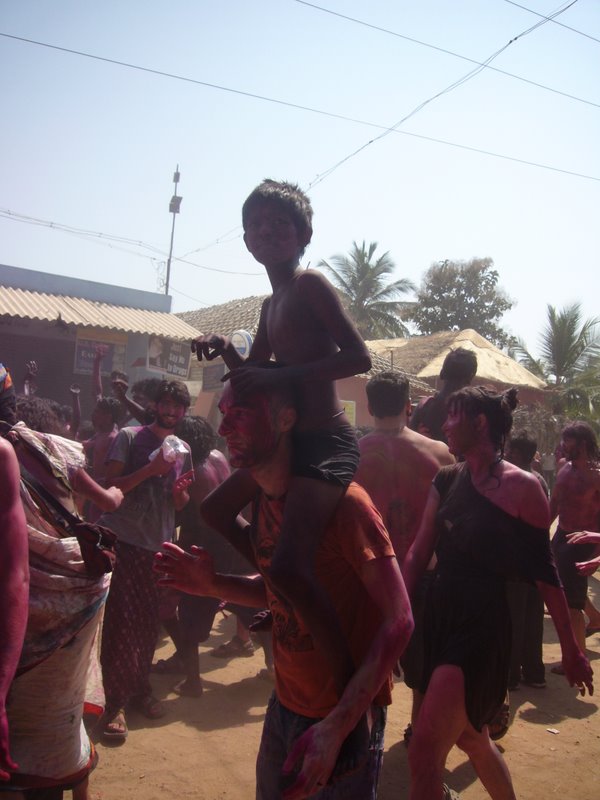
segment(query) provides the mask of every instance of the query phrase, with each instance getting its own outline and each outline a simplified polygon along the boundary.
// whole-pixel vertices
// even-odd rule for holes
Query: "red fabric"
[[[363,489],[353,482],[340,502],[317,553],[316,575],[330,596],[355,662],[360,664],[381,621],[380,611],[370,598],[359,577],[362,564],[374,559],[394,556],[394,552],[380,515]],[[320,718],[328,714],[340,699],[324,668],[325,658],[316,646],[304,623],[285,601],[271,590],[266,579],[269,606],[273,616],[273,644],[277,695],[282,705],[295,713],[309,717]],[[263,575],[268,571],[281,528],[284,500],[270,500],[262,495],[257,506],[258,521],[254,527],[256,540],[254,546],[258,565]],[[376,705],[388,705],[391,701],[391,675],[375,698]]]

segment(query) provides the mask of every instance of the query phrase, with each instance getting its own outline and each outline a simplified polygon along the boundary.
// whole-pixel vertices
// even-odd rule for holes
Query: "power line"
[[[141,257],[148,259],[147,255],[123,248],[116,247],[111,242],[125,243],[137,246],[141,248],[150,250],[157,254],[166,258],[167,252],[141,241],[88,230],[20,214],[13,212],[8,209],[0,209],[0,218],[41,227],[45,227],[85,239],[99,240],[97,243]],[[204,270],[223,274],[243,276],[263,276],[263,272],[253,273],[229,270],[203,265],[187,260],[182,257],[173,257],[173,260]]]
[[[256,99],[338,120],[354,123],[385,131],[390,131],[389,126],[375,123],[357,118],[261,95],[218,85],[159,71],[77,51],[0,32],[0,36],[73,54],[133,69],[179,80]],[[474,152],[522,164],[595,181],[600,181],[598,177],[572,171],[537,162],[510,156],[437,138],[398,130],[392,132]]]
[[[322,12],[388,35],[405,40],[410,42],[488,69],[492,71],[536,87],[581,103],[600,108],[600,103],[585,99],[526,78],[499,68],[491,66],[485,62],[481,62],[453,51],[432,44],[365,21],[357,18],[346,15],[304,0],[293,0],[295,2]],[[550,21],[555,21],[550,18],[544,18]]]
[[[421,103],[396,123],[377,136],[362,145],[337,162],[322,173],[318,174],[309,185],[309,189],[316,186],[328,177],[341,166],[371,145],[397,130],[399,126],[418,113],[425,107],[440,97],[450,92],[469,81],[481,72],[489,63],[495,59],[511,45],[519,39],[529,34],[549,21],[551,16],[538,22],[514,37],[477,67],[437,93]],[[578,1],[572,0],[569,4],[556,11],[552,16],[557,16],[565,11]],[[297,0],[297,2],[304,2],[304,0]]]
[[[591,35],[551,18],[547,19],[557,25],[587,38],[600,44],[600,39],[597,38]],[[537,16],[540,17],[546,18],[543,14],[526,7],[512,0],[504,0],[509,4],[519,8]]]

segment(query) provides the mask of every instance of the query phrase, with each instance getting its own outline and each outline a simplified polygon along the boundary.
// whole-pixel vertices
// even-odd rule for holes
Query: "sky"
[[[312,266],[363,241],[379,243],[378,253],[389,252],[397,267],[393,278],[408,278],[418,285],[431,263],[491,256],[502,287],[516,304],[500,323],[536,353],[548,303],[560,308],[579,301],[587,318],[598,314],[600,233],[600,2],[590,0],[558,5],[552,0],[456,0],[369,0],[322,0],[322,5],[290,0],[175,0],[171,4],[154,0],[0,0],[0,264],[159,292],[169,249],[172,220],[168,210],[176,165],[180,172],[181,213],[176,217],[170,291],[176,313],[271,291],[263,269],[244,249],[239,211],[246,196],[263,178],[293,180],[308,192],[314,208],[314,236],[302,263]],[[494,60],[456,88],[443,92],[495,54]],[[429,99],[416,114],[389,130]],[[564,9],[552,22],[541,19]]]

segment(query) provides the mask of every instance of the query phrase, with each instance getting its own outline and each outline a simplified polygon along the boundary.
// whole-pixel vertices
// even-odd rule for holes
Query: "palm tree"
[[[600,401],[600,332],[596,329],[600,322],[600,318],[582,319],[581,306],[578,302],[559,310],[549,304],[547,308],[547,322],[540,335],[540,358],[536,360],[527,350],[523,342],[517,339],[513,349],[519,361],[531,371],[548,382],[556,391],[560,406],[593,414],[597,411]]]
[[[410,279],[403,278],[388,284],[387,279],[395,271],[395,264],[387,251],[375,259],[374,254],[378,246],[378,242],[371,242],[368,247],[364,240],[361,246],[354,242],[348,255],[338,254],[331,257],[330,261],[323,260],[316,266],[325,268],[331,277],[334,285],[342,297],[342,302],[363,338],[368,339],[406,337],[410,334],[399,316],[403,305],[397,298],[417,289]]]

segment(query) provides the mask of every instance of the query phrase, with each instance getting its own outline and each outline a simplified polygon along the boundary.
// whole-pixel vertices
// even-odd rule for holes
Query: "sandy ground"
[[[129,737],[125,745],[109,747],[99,741],[100,764],[91,779],[91,800],[162,800],[166,798],[206,800],[251,800],[254,796],[254,764],[266,705],[272,685],[255,676],[264,665],[261,650],[252,657],[223,662],[207,655],[209,649],[229,639],[233,631],[233,619],[218,618],[210,640],[200,649],[205,690],[201,699],[182,699],[172,692],[175,676],[152,677],[156,695],[164,701],[168,714],[161,720],[150,722],[132,711],[128,716]],[[522,688],[511,694],[511,729],[499,743],[513,777],[517,796],[523,800],[539,800],[556,797],[565,800],[598,800],[600,796],[600,716],[597,697],[581,697],[560,677],[547,672],[547,689]],[[401,681],[396,684],[386,732],[386,752],[378,800],[403,800],[408,797],[408,772],[406,751],[401,738],[409,717],[410,694]],[[488,796],[462,753],[455,748],[448,759],[446,781],[465,800],[482,800]],[[552,623],[546,617],[545,662],[549,667],[560,659]],[[600,633],[588,638],[589,654],[595,669],[600,698]],[[160,645],[156,657],[167,657],[173,650],[166,638]],[[592,592],[600,602],[600,581],[591,579]]]

